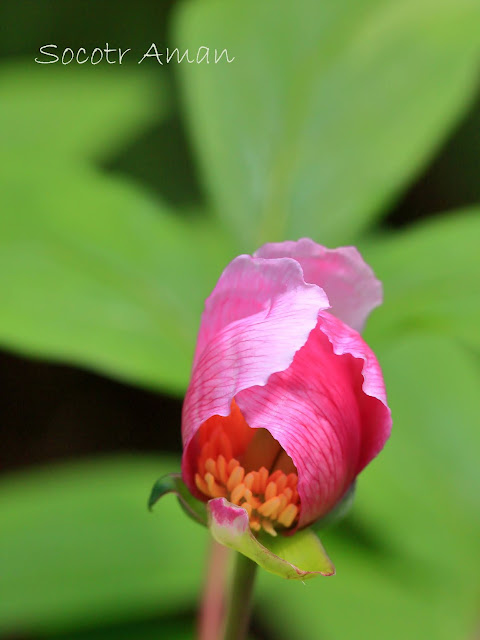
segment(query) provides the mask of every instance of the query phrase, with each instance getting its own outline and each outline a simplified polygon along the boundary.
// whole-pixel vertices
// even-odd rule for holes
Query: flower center
[[[203,425],[200,431],[199,454],[195,482],[198,490],[208,498],[224,497],[234,504],[243,507],[248,512],[251,529],[257,532],[263,529],[273,536],[277,536],[277,530],[291,527],[298,519],[300,508],[300,501],[297,489],[298,476],[291,460],[277,442],[264,429],[252,430],[244,421],[238,408],[232,405],[232,414],[225,419],[217,416]],[[240,415],[243,422],[242,428],[232,429],[232,415],[239,423],[239,417],[235,412]]]

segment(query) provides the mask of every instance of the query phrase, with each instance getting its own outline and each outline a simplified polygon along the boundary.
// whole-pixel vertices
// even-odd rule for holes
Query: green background
[[[395,427],[386,449],[359,478],[355,505],[346,520],[325,531],[321,539],[337,567],[337,575],[296,584],[262,573],[256,588],[252,639],[474,638],[480,624],[480,464],[480,357],[480,228],[478,67],[480,6],[475,0],[364,0],[271,1],[101,2],[22,2],[0,5],[0,315],[2,434],[0,489],[0,637],[60,640],[192,638],[206,558],[207,532],[184,516],[173,497],[164,498],[151,516],[144,507],[152,484],[161,474],[179,470],[181,399],[187,384],[202,304],[226,263],[238,253],[253,251],[263,242],[308,236],[327,246],[356,244],[384,284],[385,302],[369,319],[365,334],[383,366]],[[35,64],[40,46],[102,48],[106,45],[132,49],[121,65]],[[160,65],[154,58],[136,64],[154,41],[160,49],[227,48],[233,63]]]

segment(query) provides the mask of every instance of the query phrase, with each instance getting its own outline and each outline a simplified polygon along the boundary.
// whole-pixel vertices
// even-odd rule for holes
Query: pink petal
[[[312,531],[303,531],[294,538],[286,539],[282,537],[273,538],[267,535],[263,539],[263,544],[252,534],[249,524],[249,520],[246,510],[229,502],[223,498],[209,500],[207,507],[209,514],[209,528],[214,538],[220,543],[245,555],[268,571],[285,578],[302,580],[320,574],[327,576],[335,574],[335,569],[319,540]],[[291,562],[295,558],[295,564]]]
[[[374,353],[357,333],[336,320],[329,313],[320,313],[322,320],[320,329],[328,338],[336,355],[345,356],[351,355],[356,360],[353,362],[356,379],[361,381],[361,386],[356,385],[356,394],[362,420],[362,443],[357,470],[357,474],[380,452],[390,435],[392,423],[390,410],[388,406],[384,381],[382,371]]]
[[[320,286],[327,294],[331,307],[330,312],[354,329],[361,332],[369,313],[382,302],[382,283],[376,279],[372,270],[365,262],[355,247],[343,247],[335,249],[328,249],[305,237],[297,242],[292,241],[266,244],[255,252],[255,257],[270,258],[291,257],[298,261],[303,269],[305,281]]]
[[[194,469],[193,460],[197,453],[192,439],[203,422],[214,415],[229,415],[232,400],[239,392],[252,386],[259,387],[265,385],[272,374],[286,369],[290,366],[295,354],[306,342],[310,333],[316,325],[319,311],[328,308],[328,299],[321,288],[304,282],[302,270],[297,262],[289,258],[270,260],[240,256],[228,265],[207,302],[201,325],[191,380],[184,402],[182,418],[182,433],[184,446],[183,477],[193,494],[198,495],[193,480]]]
[[[358,334],[327,312],[321,312],[317,329],[311,333],[306,345],[298,351],[290,367],[273,375],[265,386],[245,389],[236,396],[236,401],[250,427],[267,429],[279,442],[295,464],[299,475],[298,488],[301,501],[300,528],[326,514],[344,494],[358,473],[381,449],[389,435],[391,426],[390,412],[387,406],[381,370],[373,353]]]

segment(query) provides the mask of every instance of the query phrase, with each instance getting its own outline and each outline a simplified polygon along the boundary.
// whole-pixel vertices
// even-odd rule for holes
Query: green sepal
[[[301,530],[290,536],[279,535],[275,538],[266,533],[255,536],[250,528],[248,515],[245,509],[229,502],[222,497],[208,501],[209,525],[210,532],[216,541],[243,554],[269,572],[287,579],[304,580],[319,575],[330,576],[335,574],[335,568],[316,534],[310,529]]]
[[[157,480],[152,489],[148,502],[148,507],[150,511],[158,500],[165,495],[172,492],[176,495],[181,506],[188,516],[203,525],[207,527],[207,517],[206,504],[192,496],[188,488],[182,480],[181,474],[177,473],[171,473]]]

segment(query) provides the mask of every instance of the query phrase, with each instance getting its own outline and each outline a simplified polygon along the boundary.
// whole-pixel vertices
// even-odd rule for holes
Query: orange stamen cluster
[[[207,442],[203,443],[198,461],[198,471],[195,476],[195,482],[199,491],[209,498],[224,497],[234,504],[245,508],[249,516],[251,529],[258,532],[263,529],[273,536],[277,535],[276,528],[290,528],[298,519],[300,504],[297,488],[297,473],[287,473],[279,469],[270,473],[264,465],[258,470],[246,471],[237,458],[233,456],[231,442],[221,428],[213,429]]]

